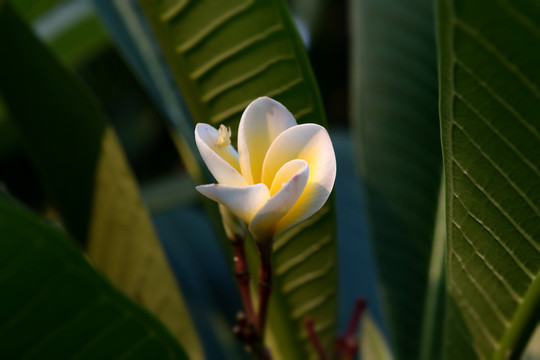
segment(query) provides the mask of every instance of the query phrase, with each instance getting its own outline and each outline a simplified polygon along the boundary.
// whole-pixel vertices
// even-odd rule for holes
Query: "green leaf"
[[[95,169],[100,147],[99,141],[105,128],[106,121],[96,104],[89,96],[88,90],[72,74],[68,73],[35,37],[6,1],[0,1],[0,45],[2,52],[0,59],[0,92],[4,99],[9,112],[24,136],[29,154],[33,160],[39,175],[43,178],[48,191],[63,217],[65,224],[77,240],[83,241],[88,231],[93,190]]]
[[[540,325],[537,325],[535,330],[528,343],[523,353],[523,360],[539,360],[540,358]]]
[[[154,317],[129,300],[99,275],[63,232],[40,220],[28,211],[9,202],[4,198],[0,198],[0,293],[0,357],[8,359],[35,359],[56,358],[85,359],[125,358],[134,359],[187,359],[186,354],[173,337]]]
[[[313,346],[308,339],[303,320],[308,316],[314,319],[315,329],[324,347],[330,351],[334,348],[337,299],[337,248],[335,244],[335,221],[331,197],[330,202],[314,215],[277,238],[274,247],[274,275],[273,292],[270,300],[269,317],[270,333],[276,344],[273,348],[273,354],[280,355],[282,359],[299,359],[316,358]]]
[[[367,313],[362,316],[362,321],[359,346],[360,352],[360,358],[363,360],[391,360],[394,358],[389,347],[380,330],[369,314]]]
[[[37,2],[32,0],[10,0],[11,4],[26,21],[30,21],[34,20],[38,18],[55,7],[61,4],[64,0],[45,0]]]
[[[0,59],[0,90],[13,117],[18,124],[30,155],[49,193],[59,210],[65,225],[80,241],[88,244],[89,253],[98,266],[116,285],[156,314],[182,342],[191,357],[202,358],[202,350],[181,294],[152,225],[148,212],[140,200],[137,185],[116,137],[85,87],[59,64],[6,3],[0,3],[0,45],[4,52]]]
[[[182,343],[190,356],[195,359],[204,358],[204,353],[192,323],[184,300],[151,221],[150,215],[141,201],[137,184],[130,170],[117,138],[112,129],[108,128],[102,139],[102,147],[96,172],[96,180],[92,216],[88,244],[88,252],[98,268],[105,273],[114,284],[152,311]]]
[[[156,104],[163,112],[170,125],[173,139],[177,146],[183,162],[191,176],[200,181],[203,177],[201,167],[203,163],[196,148],[193,133],[193,124],[176,84],[171,79],[171,71],[162,54],[139,1],[135,0],[120,0],[112,2],[95,0],[96,9],[107,26],[110,33],[114,37],[124,56]]]
[[[446,191],[445,183],[443,178],[440,187],[438,205],[434,229],[430,265],[428,275],[428,284],[425,298],[422,331],[420,339],[420,359],[428,360],[440,357],[442,341],[442,334],[444,326],[443,316],[444,312],[444,302],[446,295],[446,280],[445,276],[446,266],[446,205],[445,201]]]
[[[300,123],[310,122],[324,124],[324,114],[320,97],[305,51],[282,0],[246,1],[232,1],[217,3],[210,0],[193,2],[179,1],[143,0],[142,3],[156,34],[176,80],[195,122],[206,122],[215,126],[222,123],[237,130],[241,114],[250,102],[260,96],[269,96],[285,105]]]
[[[445,338],[445,352],[448,359],[517,359],[540,318],[540,234],[538,226],[540,217],[540,159],[538,155],[540,140],[540,52],[538,47],[540,36],[540,3],[524,1],[453,1],[439,1],[440,76],[442,136],[447,187],[448,287]]]
[[[83,9],[72,15],[77,21],[69,22],[54,34],[44,34],[50,48],[58,57],[63,62],[70,65],[74,68],[84,65],[95,57],[100,55],[106,49],[111,45],[110,40],[106,32],[94,13],[90,3],[82,2],[68,3],[64,7],[79,7]],[[49,28],[54,28],[53,22],[57,26],[59,21],[56,14],[51,14],[46,20]]]
[[[390,342],[398,359],[418,359],[431,254],[442,167],[437,106],[437,71],[433,8],[431,0],[400,1],[396,0],[363,0],[351,2],[352,45],[352,123],[361,177],[365,185],[371,238],[377,261],[382,300],[390,333]]]
[[[280,0],[215,2],[210,0],[193,2],[177,1],[143,0],[143,5],[174,76],[195,121],[209,123],[215,126],[223,123],[237,130],[242,112],[251,101],[260,96],[269,96],[284,104],[299,122],[325,123],[321,99],[307,57],[284,3]],[[321,334],[322,341],[330,350],[333,346],[337,289],[336,243],[333,206],[331,201],[319,213],[275,241],[275,281],[269,309],[269,341],[274,355],[286,359],[304,359],[314,355],[314,350],[305,335],[303,320],[304,316],[312,316]]]

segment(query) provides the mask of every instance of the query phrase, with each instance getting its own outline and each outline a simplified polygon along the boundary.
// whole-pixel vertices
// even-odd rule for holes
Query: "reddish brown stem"
[[[246,315],[248,323],[255,324],[255,316],[250,292],[249,269],[246,257],[243,238],[234,238],[231,242],[233,246],[234,258],[233,256],[234,263],[236,280],[238,285],[243,305]]]
[[[264,339],[264,333],[267,315],[267,310],[272,287],[272,259],[271,252],[260,251],[259,286],[258,284],[259,300],[258,315],[256,325],[257,332],[261,339]]]
[[[344,335],[346,337],[354,337],[357,329],[360,318],[365,309],[367,305],[366,299],[362,298],[358,298],[355,302],[353,312],[351,315],[347,329]]]
[[[329,357],[327,353],[322,345],[318,336],[316,332],[314,324],[314,320],[310,317],[307,317],[304,321],[305,326],[307,331],[308,337],[310,341],[315,349],[321,360],[329,360]]]
[[[365,299],[359,298],[355,302],[353,311],[349,319],[349,322],[346,330],[343,336],[339,337],[336,342],[336,350],[339,355],[339,359],[346,360],[353,359],[358,350],[358,343],[356,334],[358,325],[360,318],[366,307],[367,303]]]

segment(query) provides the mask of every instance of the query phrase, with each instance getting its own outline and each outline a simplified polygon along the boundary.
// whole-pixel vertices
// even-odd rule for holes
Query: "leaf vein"
[[[224,13],[206,26],[198,33],[194,35],[183,43],[177,47],[177,51],[182,53],[186,53],[194,49],[210,36],[236,17],[240,15],[250,9],[255,3],[253,0],[249,0],[244,3]]]
[[[489,327],[483,322],[481,316],[477,312],[475,308],[470,304],[466,297],[461,291],[453,278],[450,281],[450,287],[460,294],[459,295],[456,300],[462,309],[466,310],[474,320],[473,324],[474,324],[480,329],[480,333],[484,335],[490,346],[495,350],[497,349],[499,345],[495,339],[493,334],[489,331]],[[455,258],[460,262],[461,262],[461,259]],[[456,256],[455,251],[452,255]]]
[[[478,181],[461,165],[455,157],[453,160],[455,164],[459,167],[462,172],[473,184],[489,201],[509,222],[527,241],[536,251],[540,253],[540,246],[534,240],[519,224],[491,195],[484,187],[480,185]]]
[[[197,80],[225,62],[227,60],[234,56],[239,54],[260,42],[265,40],[274,34],[283,30],[282,24],[277,24],[261,32],[256,34],[242,42],[213,57],[206,63],[201,66],[190,74],[190,78]]]
[[[539,177],[540,177],[540,169],[533,164],[515,145],[496,128],[481,114],[479,110],[475,107],[462,95],[459,92],[455,91],[455,96],[467,107],[495,134],[503,141],[508,148],[514,152],[519,159]],[[454,122],[454,124],[458,124]]]
[[[465,129],[464,127],[457,123],[455,123],[456,127],[464,134],[467,139],[478,151],[497,171],[510,185],[519,195],[527,204],[539,219],[540,217],[540,211],[536,206],[514,181],[510,177],[482,148]]]
[[[294,268],[300,265],[309,258],[316,253],[322,250],[327,245],[331,244],[332,240],[332,236],[326,236],[316,243],[307,248],[301,253],[291,258],[276,268],[276,273],[279,277],[290,271]]]
[[[491,263],[486,260],[484,254],[480,253],[476,246],[474,244],[467,236],[458,223],[454,220],[451,221],[458,230],[459,230],[463,237],[466,241],[473,249],[474,253],[482,262],[495,276],[503,285],[507,290],[508,292],[516,302],[521,303],[522,299],[520,295],[518,295],[517,291],[511,287],[511,286],[506,280],[495,268]],[[456,251],[453,249],[452,247],[452,251]]]
[[[301,288],[304,286],[308,285],[312,282],[324,277],[330,273],[334,268],[334,262],[328,262],[325,266],[321,268],[311,272],[306,273],[290,282],[286,283],[283,287],[283,293],[288,294]]]
[[[215,124],[219,123],[236,114],[240,113],[251,103],[252,99],[250,99],[239,104],[231,107],[211,117],[211,123]],[[280,87],[266,93],[266,96],[273,97],[284,92],[285,92],[302,83],[304,79],[301,76]]]
[[[469,271],[467,267],[457,252],[453,248],[452,253],[456,258],[460,266],[465,274],[469,280],[481,295],[481,296],[485,301],[488,305],[491,310],[505,327],[506,329],[510,323],[508,319],[504,316],[498,306],[493,301],[488,294],[486,290],[481,285],[478,281]]]
[[[483,37],[479,31],[473,28],[461,20],[456,20],[456,25],[464,31],[480,45],[489,52],[507,69],[527,88],[528,88],[535,97],[540,100],[540,91],[537,86],[526,75],[522,73],[518,66],[510,60],[491,42],[487,39]]]
[[[202,100],[206,103],[210,102],[220,95],[229,90],[248,81],[253,78],[261,74],[266,70],[279,63],[293,60],[297,59],[292,55],[284,55],[280,56],[277,56],[269,60],[261,65],[250,71],[245,71],[242,75],[220,85],[209,91],[204,95],[202,96]]]
[[[540,135],[537,129],[530,124],[516,109],[509,104],[487,83],[478,77],[471,68],[467,66],[464,62],[459,59],[456,59],[456,64],[460,67],[480,86],[485,89],[492,98],[502,106],[520,123],[531,133],[540,141]]]
[[[453,198],[457,199],[460,204],[466,211],[468,216],[474,220],[494,238],[497,242],[511,257],[518,266],[529,279],[532,279],[534,276],[530,270],[524,265],[516,255],[501,239],[496,233],[479,218],[475,215],[472,212],[465,204],[461,198],[457,194],[453,193]]]
[[[321,306],[329,299],[335,294],[335,290],[332,288],[322,293],[318,296],[305,303],[301,306],[295,309],[292,314],[292,318],[297,320],[306,316],[311,312]]]

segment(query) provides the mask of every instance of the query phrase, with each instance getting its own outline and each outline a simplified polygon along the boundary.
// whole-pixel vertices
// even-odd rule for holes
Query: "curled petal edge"
[[[238,154],[231,144],[221,149],[217,144],[219,136],[218,130],[207,124],[200,123],[196,125],[195,134],[196,144],[203,159],[208,168],[218,183],[223,184],[237,186],[244,186],[248,185],[246,181],[242,176],[238,170],[239,166]]]
[[[268,97],[260,97],[250,103],[243,113],[240,121],[238,133],[238,147],[241,172],[243,176],[249,184],[260,183],[261,181],[262,165],[268,149],[276,137],[284,131],[289,128],[297,125],[295,118],[282,104]]]
[[[336,173],[336,161],[333,146],[327,131],[319,125],[313,124],[303,124],[288,129],[277,137],[269,149],[263,165],[263,181],[268,185],[277,174],[284,163],[296,158],[305,160],[308,164],[310,172],[308,182],[304,191],[293,207],[278,223],[275,230],[276,235],[290,227],[306,219],[319,211],[328,199],[334,185]]]
[[[205,196],[225,206],[236,216],[241,220],[248,224],[260,208],[267,202],[270,197],[270,193],[267,187],[263,184],[259,184],[247,186],[234,186],[219,184],[198,185],[195,189]]]
[[[308,181],[309,175],[309,165],[303,160],[295,159],[283,165],[276,176],[275,181],[280,183],[280,188],[257,212],[249,225],[249,230],[256,240],[261,244],[271,244],[271,240],[277,235],[276,226],[283,217],[291,210],[302,194]],[[281,181],[286,179],[286,183]],[[274,183],[273,187],[278,186]]]

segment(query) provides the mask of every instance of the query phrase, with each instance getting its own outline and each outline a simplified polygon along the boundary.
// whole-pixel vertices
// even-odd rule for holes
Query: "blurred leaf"
[[[523,358],[523,360],[540,360],[540,325],[537,325],[537,326],[526,347],[524,351]]]
[[[20,150],[21,145],[20,142],[20,137],[16,127],[11,120],[10,120],[2,102],[2,100],[0,97],[0,163],[2,163],[5,159],[10,157],[14,153]]]
[[[151,0],[142,3],[178,85],[195,122],[206,122],[216,126],[223,123],[236,130],[242,112],[251,101],[260,96],[270,96],[281,102],[290,110],[300,123],[309,122],[324,124],[324,115],[319,93],[305,52],[283,1],[214,2],[209,0],[193,2]],[[323,342],[328,348],[333,347],[337,286],[335,233],[333,204],[329,203],[320,213],[275,241],[275,284],[270,306],[269,322],[274,354],[285,359],[303,359],[314,352],[306,337],[302,320],[307,315],[313,316],[321,331]],[[193,136],[192,132],[185,134],[185,138]]]
[[[185,205],[181,207],[177,203],[174,209],[165,210],[153,215],[154,220],[165,250],[170,260],[171,267],[182,286],[194,323],[197,328],[200,340],[204,347],[206,359],[251,359],[231,330],[236,323],[236,313],[242,308],[236,284],[234,280],[230,265],[223,256],[217,236],[207,215],[203,208],[197,205]]]
[[[31,24],[38,37],[45,41],[51,50],[65,63],[73,67],[78,67],[94,56],[110,44],[108,37],[95,15],[94,10],[89,0],[43,0],[39,1],[29,0],[10,0],[12,5],[23,19]]]
[[[85,87],[72,74],[68,73],[35,37],[6,1],[0,1],[0,45],[2,49],[0,60],[0,90],[10,114],[16,122],[25,141],[30,155],[53,200],[63,217],[65,224],[78,241],[83,241],[87,236],[97,160],[100,149],[100,140],[105,127],[105,119]]]
[[[95,16],[93,12],[89,12],[77,22],[56,35],[49,41],[49,45],[52,51],[65,63],[71,65],[74,69],[83,64],[98,54],[110,45],[110,41],[101,24]],[[54,18],[49,21],[55,21]]]
[[[190,357],[197,359],[203,358],[203,351],[191,322],[189,313],[180,291],[153,226],[148,212],[141,201],[136,182],[113,131],[109,127],[102,139],[102,148],[96,172],[96,191],[94,195],[93,213],[88,243],[88,253],[100,269],[105,272],[114,283],[128,294],[154,312],[183,344]]]
[[[393,357],[389,347],[380,330],[369,314],[367,313],[363,315],[361,328],[359,350],[360,348],[360,358],[363,360],[392,360]]]
[[[169,68],[138,0],[118,0],[113,2],[106,0],[93,0],[98,12],[124,56],[154,101],[165,115],[171,126],[175,131],[172,135],[186,168],[192,176],[200,181],[202,177],[201,167],[202,160],[196,150],[194,138],[192,134],[194,129],[192,120],[178,88],[175,83]]]
[[[31,0],[10,0],[12,5],[18,12],[24,20],[29,21],[35,20],[37,18],[61,3],[65,2],[65,0],[43,0],[39,1]]]
[[[2,295],[0,302],[0,357],[8,359],[42,359],[46,358],[95,359],[115,358],[138,359],[187,359],[186,354],[167,330],[152,316],[137,306],[115,289],[96,272],[64,233],[40,220],[29,212],[8,202],[5,198],[0,198],[0,288]]]
[[[350,320],[351,312],[357,299],[361,297],[366,299],[370,314],[379,327],[384,326],[378,286],[375,260],[367,226],[365,195],[357,184],[360,180],[355,168],[352,142],[350,134],[343,131],[333,130],[331,134],[339,169],[337,173],[335,188],[338,236],[339,257],[339,303],[338,307],[339,319],[339,333],[344,333]]]
[[[312,39],[319,32],[323,22],[324,22],[324,11],[328,9],[328,5],[329,1],[325,0],[293,0],[289,1],[291,12],[301,20],[307,31],[309,39]]]
[[[241,114],[250,102],[260,96],[269,96],[279,101],[288,108],[299,122],[324,123],[324,114],[318,90],[305,52],[283,1],[279,0],[216,3],[212,1],[200,1],[193,3],[178,1],[142,0],[143,5],[195,122],[207,122],[215,126],[223,123],[237,130]]]
[[[195,358],[201,357],[202,352],[177,284],[169,267],[146,210],[140,200],[136,183],[113,132],[106,124],[102,114],[85,88],[68,72],[59,63],[35,37],[6,3],[0,3],[0,33],[5,35],[0,38],[3,55],[0,59],[0,90],[4,96],[13,118],[17,121],[31,157],[66,225],[79,241],[88,243],[89,252],[101,269],[111,278],[113,282],[156,314],[185,345],[188,353]]]
[[[429,359],[440,358],[441,352],[443,327],[444,319],[444,308],[446,293],[446,279],[445,275],[446,267],[446,208],[445,203],[446,189],[443,175],[439,193],[437,212],[434,229],[430,264],[428,272],[428,283],[426,291],[421,338],[420,339],[420,359],[429,360]]]
[[[401,1],[397,0],[351,0],[352,48],[352,97],[353,133],[356,144],[361,177],[365,185],[372,241],[378,266],[382,299],[389,327],[391,341],[398,359],[418,359],[419,353],[431,252],[441,175],[441,155],[437,103],[437,70],[432,0]]]
[[[313,345],[308,339],[303,320],[308,316],[312,317],[315,322],[315,328],[325,349],[333,349],[336,323],[337,291],[337,250],[335,242],[335,217],[332,209],[333,195],[327,204],[316,214],[278,237],[274,245],[274,275],[273,292],[270,300],[269,315],[270,331],[277,344],[273,351],[276,357],[284,359],[300,359],[315,358]],[[252,266],[254,274],[256,268]]]
[[[540,186],[540,159],[538,152],[540,141],[540,53],[538,46],[540,37],[540,3],[525,1],[454,1],[439,1],[440,75],[442,136],[447,187],[448,289],[444,351],[448,359],[517,359],[540,318]]]

